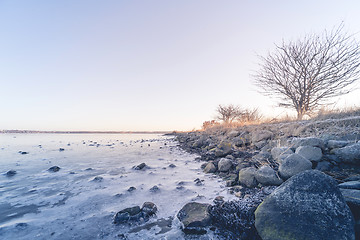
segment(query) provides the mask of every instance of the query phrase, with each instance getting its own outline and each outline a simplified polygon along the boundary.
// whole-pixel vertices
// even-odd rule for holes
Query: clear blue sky
[[[77,130],[189,130],[200,127],[203,121],[212,119],[218,104],[239,104],[245,107],[258,107],[267,115],[281,114],[284,110],[275,107],[276,102],[259,94],[251,83],[251,72],[257,69],[257,54],[263,55],[274,48],[274,43],[298,37],[308,32],[318,32],[344,22],[348,32],[360,32],[360,1],[265,1],[218,1],[206,0],[200,1],[186,0],[120,1],[64,0],[58,1],[0,0],[0,129]],[[348,105],[360,105],[359,90],[338,102]]]

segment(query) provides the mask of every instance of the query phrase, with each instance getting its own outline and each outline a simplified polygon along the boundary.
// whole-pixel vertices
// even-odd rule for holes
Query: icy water
[[[178,148],[172,137],[152,134],[0,134],[0,239],[121,239],[125,236],[130,239],[218,239],[210,233],[201,237],[186,237],[180,229],[180,224],[175,216],[182,206],[191,201],[211,203],[216,196],[221,195],[227,200],[233,198],[227,192],[223,181],[216,177],[204,174],[200,168],[201,162],[195,161],[196,155],[189,154]],[[136,225],[116,225],[112,223],[114,214],[125,208],[143,204],[148,201],[156,203],[158,210],[157,215],[148,222]],[[132,167],[144,162],[150,167],[145,170],[134,170]],[[62,168],[57,172],[47,171],[52,165]],[[196,177],[204,180],[201,186],[195,184]],[[5,175],[10,169],[18,172],[13,176]],[[155,184],[160,190],[156,192],[149,191]],[[130,187],[136,187],[134,191],[128,191]],[[168,167],[172,163],[176,167]],[[29,154],[20,154],[25,151]]]

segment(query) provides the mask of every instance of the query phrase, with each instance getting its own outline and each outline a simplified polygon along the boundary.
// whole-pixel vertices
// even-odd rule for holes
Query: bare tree
[[[266,57],[261,57],[260,68],[254,76],[254,83],[261,88],[263,93],[270,96],[277,96],[280,100],[280,106],[294,108],[297,112],[298,120],[302,119],[304,115],[309,114],[323,104],[327,103],[330,98],[336,97],[350,92],[349,86],[359,79],[360,74],[360,47],[358,42],[354,38],[343,31],[344,25],[342,24],[330,31],[324,31],[321,35],[309,34],[302,38],[295,41],[291,41],[287,42],[283,41],[281,45],[276,45],[276,49]]]
[[[243,110],[241,115],[238,119],[238,121],[244,123],[259,122],[262,118],[262,116],[259,111],[258,108],[255,108],[251,109],[245,109]]]
[[[226,124],[230,124],[235,120],[240,117],[241,117],[242,113],[242,112],[239,106],[236,106],[231,104],[229,105],[219,105],[216,110],[217,114],[216,118],[219,120],[221,120]]]

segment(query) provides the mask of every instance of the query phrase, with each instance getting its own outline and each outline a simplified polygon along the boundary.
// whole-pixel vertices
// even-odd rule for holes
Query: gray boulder
[[[216,172],[216,166],[211,162],[209,163],[208,163],[204,169],[204,172],[207,173],[212,173]]]
[[[216,147],[215,152],[215,156],[218,157],[224,157],[229,154],[232,153],[232,147],[231,143],[227,142],[222,142]]]
[[[264,165],[258,169],[255,175],[256,180],[260,183],[264,185],[274,185],[276,186],[282,184],[283,180],[276,175],[276,173],[270,166]]]
[[[296,153],[311,161],[315,161],[317,162],[321,160],[323,153],[322,155],[322,151],[320,148],[311,146],[301,146],[297,148],[295,152]]]
[[[340,148],[332,150],[332,154],[333,153],[344,162],[347,163],[353,164],[360,165],[360,143],[356,143],[356,144],[349,145],[342,148]]]
[[[308,160],[301,156],[301,155],[295,153],[290,155],[282,161],[279,167],[279,172],[281,177],[285,179],[287,179],[297,174],[306,170],[310,170],[312,167],[312,163]]]
[[[249,188],[253,188],[257,186],[258,184],[258,183],[255,177],[256,173],[256,169],[252,167],[247,167],[249,168],[244,168],[240,170],[239,175],[239,182]]]
[[[350,181],[346,182],[339,184],[339,188],[346,189],[355,189],[360,190],[360,181]]]
[[[329,149],[340,148],[344,147],[350,143],[349,141],[335,140],[330,140],[327,142],[327,146]]]
[[[245,140],[244,142],[243,138],[239,137],[236,137],[232,139],[233,144],[237,147],[241,147],[245,145]]]
[[[233,130],[231,131],[226,135],[231,138],[232,138],[236,137],[241,133],[235,130]]]
[[[263,240],[314,239],[320,240],[337,239],[351,240],[355,239],[354,230],[354,220],[349,208],[346,204],[335,180],[328,176],[316,170],[310,170],[301,173],[293,177],[284,183],[268,196],[258,208],[255,212],[255,226],[259,234]]]
[[[281,156],[282,156],[286,155],[285,156],[295,153],[290,149],[292,148],[286,147],[274,147],[273,149],[272,147],[271,154],[274,160],[279,160]]]
[[[191,203],[188,203],[178,212],[177,217],[181,222],[183,225],[183,230],[185,233],[192,234],[204,234],[207,232],[205,228],[211,223],[211,217],[209,211],[209,204],[206,204],[194,202],[189,202]]]
[[[273,132],[266,130],[259,130],[261,131],[256,131],[252,133],[251,141],[254,143],[259,142],[265,140],[267,140],[273,137]]]
[[[355,220],[360,220],[360,190],[354,189],[340,189],[342,194],[344,197],[346,202],[350,208]]]
[[[222,172],[226,172],[230,170],[232,166],[232,161],[230,159],[226,158],[221,158],[219,162],[218,163],[218,170]]]
[[[328,171],[331,167],[331,166],[330,162],[326,161],[321,161],[320,163],[319,161],[316,167],[316,170],[323,171]]]
[[[325,143],[322,139],[313,137],[308,137],[306,138],[293,138],[291,142],[292,147],[295,149],[296,149],[301,146],[309,146],[318,147],[322,149],[326,148],[325,147]]]

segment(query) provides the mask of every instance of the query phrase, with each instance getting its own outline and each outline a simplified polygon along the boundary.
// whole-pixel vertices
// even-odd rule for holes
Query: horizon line
[[[144,134],[152,134],[150,133],[157,134],[166,134],[174,132],[178,132],[174,130],[175,131],[89,131],[85,130],[79,131],[62,131],[50,130],[52,131],[44,130],[0,130],[0,133],[53,133],[72,134],[92,134],[90,133],[97,134]]]

